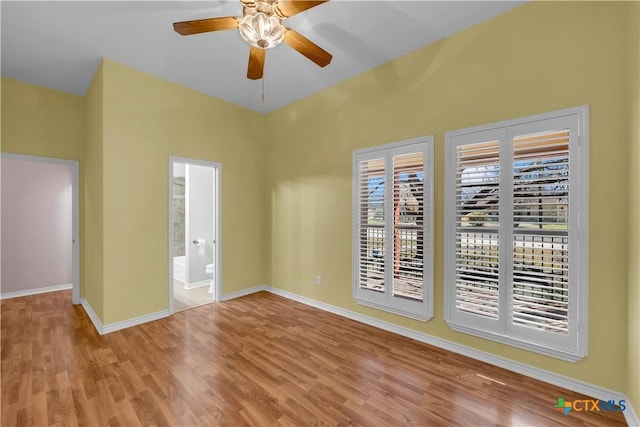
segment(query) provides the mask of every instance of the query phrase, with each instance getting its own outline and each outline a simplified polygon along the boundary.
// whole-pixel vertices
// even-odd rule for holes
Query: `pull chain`
[[[263,104],[265,99],[264,94],[264,76],[261,80],[262,85],[262,89],[261,98]]]

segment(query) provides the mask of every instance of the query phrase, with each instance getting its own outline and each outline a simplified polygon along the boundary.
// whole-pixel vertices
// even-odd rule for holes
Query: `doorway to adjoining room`
[[[48,292],[72,289],[72,304],[80,304],[79,235],[79,161],[8,153],[0,153],[1,174],[2,234],[1,243],[2,249],[0,299],[18,297]]]
[[[220,279],[219,268],[219,198],[220,164],[184,158],[170,157],[170,185],[169,246],[170,250],[169,265],[170,312],[178,312],[213,302],[219,299]]]

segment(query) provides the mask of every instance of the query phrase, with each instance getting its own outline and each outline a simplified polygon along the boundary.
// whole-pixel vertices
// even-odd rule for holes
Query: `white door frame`
[[[215,194],[214,201],[214,235],[215,239],[214,250],[214,271],[215,301],[222,301],[222,284],[221,249],[222,245],[221,224],[221,165],[220,163],[182,157],[173,156],[169,156],[169,189],[168,208],[169,212],[168,231],[169,240],[168,251],[169,276],[168,283],[168,287],[169,315],[174,314],[173,289],[173,248],[174,244],[173,231],[173,224],[174,220],[173,211],[173,182],[174,178],[173,167],[174,163],[182,163],[213,168],[214,176],[214,190]]]
[[[72,176],[72,303],[76,305],[81,303],[80,298],[80,269],[79,265],[80,255],[80,249],[79,208],[79,161],[55,158],[36,156],[8,153],[0,153],[1,158],[53,164],[59,164],[71,166]]]

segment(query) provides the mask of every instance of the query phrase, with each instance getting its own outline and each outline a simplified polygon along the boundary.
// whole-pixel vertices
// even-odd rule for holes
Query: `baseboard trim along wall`
[[[170,316],[168,309],[156,312],[119,322],[114,323],[104,326],[89,303],[85,298],[81,298],[81,304],[97,331],[101,335],[107,334],[113,332],[159,319]],[[222,296],[222,301],[226,301],[262,291],[268,291],[270,286],[264,285],[259,285],[254,287],[245,289]],[[64,289],[71,289],[71,284],[68,288]]]
[[[161,319],[169,316],[169,310],[164,310],[130,319],[123,321],[112,323],[104,326],[85,297],[80,300],[82,306],[100,335],[102,335],[135,326],[152,321]]]
[[[624,413],[626,422],[627,422],[628,426],[633,427],[639,427],[640,425],[640,419],[636,413],[635,412],[632,406],[629,404],[626,409]]]
[[[45,287],[33,289],[18,291],[4,293],[0,293],[0,299],[4,299],[34,295],[43,293],[59,291],[72,289],[72,283],[58,285]]]
[[[253,287],[230,293],[222,296],[222,301],[227,301],[262,291],[270,291],[270,287],[266,285],[258,285]]]
[[[83,297],[81,300],[81,305],[90,319],[98,333],[101,335],[103,334],[103,325],[87,300]]]
[[[335,314],[375,327],[459,354],[536,379],[602,400],[625,400],[627,404],[624,413],[625,419],[629,426],[640,426],[640,421],[630,404],[628,399],[624,394],[558,374],[488,353],[476,349],[383,321],[345,309],[308,298],[277,288],[265,286],[262,290]]]
[[[209,279],[207,280],[190,283],[184,285],[184,289],[189,289],[187,290],[208,286],[210,286],[211,280]]]

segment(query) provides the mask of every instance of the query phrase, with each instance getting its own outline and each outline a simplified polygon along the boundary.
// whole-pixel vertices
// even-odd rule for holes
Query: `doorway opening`
[[[170,157],[169,169],[169,313],[178,312],[220,300],[221,291],[220,250],[220,164],[187,158]]]
[[[79,243],[79,161],[6,153],[1,153],[2,189],[2,271],[0,298],[9,298],[67,289],[72,289],[72,304],[80,304]]]

